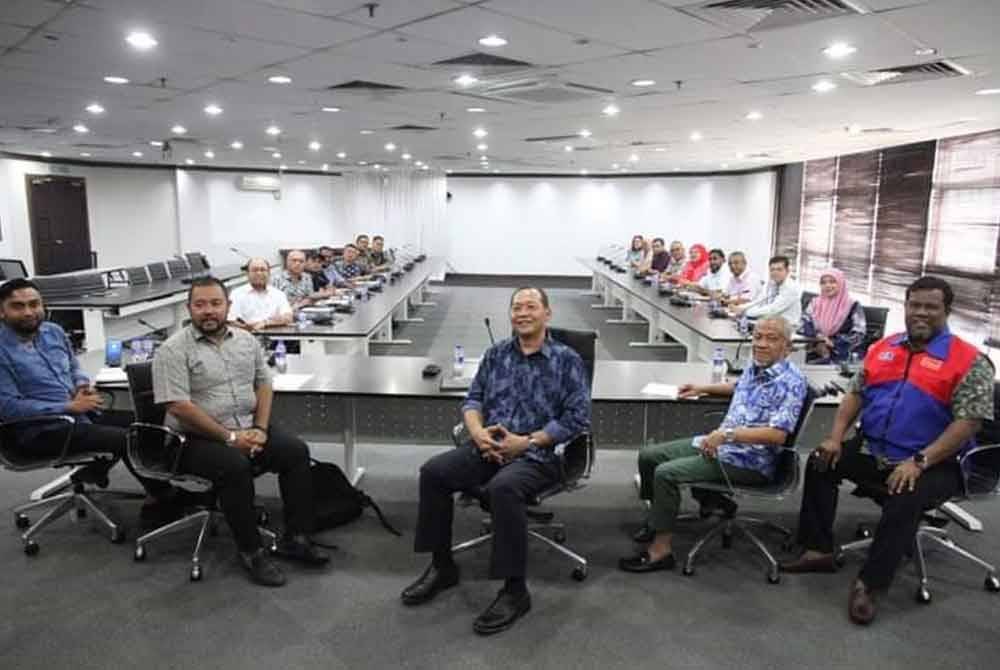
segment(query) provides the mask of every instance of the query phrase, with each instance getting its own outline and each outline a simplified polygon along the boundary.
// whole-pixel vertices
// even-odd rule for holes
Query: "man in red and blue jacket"
[[[983,420],[993,419],[994,370],[986,357],[974,346],[949,332],[946,322],[954,296],[950,285],[938,277],[922,277],[907,287],[905,307],[906,332],[886,337],[869,347],[862,370],[855,376],[838,410],[831,433],[814,452],[807,468],[798,529],[798,542],[805,550],[799,558],[780,564],[785,572],[831,572],[835,571],[833,529],[840,481],[847,478],[883,500],[882,515],[865,563],[850,590],[848,612],[851,621],[867,625],[875,616],[873,593],[887,589],[905,552],[912,546],[922,514],[957,494],[963,487],[959,456],[971,447]],[[855,438],[845,443],[843,438],[860,414],[860,431]]]

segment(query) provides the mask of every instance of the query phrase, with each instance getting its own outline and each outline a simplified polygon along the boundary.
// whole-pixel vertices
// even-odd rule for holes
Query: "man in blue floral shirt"
[[[493,536],[490,577],[506,581],[495,601],[474,621],[475,632],[485,635],[505,630],[530,609],[531,601],[526,586],[527,528],[525,506],[530,498],[559,481],[560,467],[555,448],[587,430],[590,423],[589,379],[583,361],[574,350],[547,337],[547,325],[551,317],[547,295],[539,288],[518,289],[512,296],[510,314],[516,336],[497,343],[485,352],[463,407],[464,422],[472,439],[461,447],[437,455],[423,465],[420,472],[420,499],[414,551],[432,553],[433,561],[426,571],[401,594],[406,605],[418,605],[430,601],[437,593],[458,583],[459,573],[452,556],[453,493],[482,486],[486,489],[492,518]]]
[[[791,344],[792,326],[781,316],[758,321],[753,336],[753,365],[747,367],[736,384],[724,383],[703,386],[685,385],[680,388],[680,397],[693,397],[706,394],[732,397],[727,413],[719,428],[709,434],[645,446],[639,451],[640,497],[651,502],[648,522],[635,536],[636,541],[651,543],[636,556],[621,559],[618,566],[627,572],[650,572],[674,568],[672,533],[681,502],[680,487],[686,483],[726,481],[747,485],[764,485],[773,477],[780,447],[795,429],[807,392],[807,383],[801,371],[786,359]],[[722,496],[715,504],[736,508],[731,500]],[[706,496],[702,501],[703,507],[715,496]]]

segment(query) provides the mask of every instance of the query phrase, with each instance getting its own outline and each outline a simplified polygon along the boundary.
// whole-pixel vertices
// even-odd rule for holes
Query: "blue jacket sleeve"
[[[66,412],[66,402],[51,401],[34,399],[24,396],[17,386],[15,373],[7,356],[3,354],[0,360],[0,420],[7,421],[35,416],[62,414]]]

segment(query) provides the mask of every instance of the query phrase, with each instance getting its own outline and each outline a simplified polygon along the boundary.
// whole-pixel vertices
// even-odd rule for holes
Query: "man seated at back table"
[[[665,242],[663,238],[656,237],[652,241],[652,252],[648,257],[646,263],[640,268],[640,272],[647,274],[653,274],[658,276],[662,273],[666,271],[671,262],[671,256],[665,249]]]
[[[787,256],[779,255],[771,258],[769,262],[769,272],[770,280],[767,284],[765,291],[755,301],[732,307],[732,312],[737,316],[745,316],[752,319],[774,316],[782,316],[790,323],[799,325],[801,318],[801,289],[797,282],[790,278],[790,263]]]
[[[248,283],[233,290],[228,320],[231,324],[249,331],[254,331],[273,326],[290,325],[293,321],[293,312],[285,293],[269,284],[270,274],[270,264],[265,258],[251,258],[247,264]]]
[[[360,250],[353,244],[347,244],[344,249],[344,253],[342,259],[334,263],[334,267],[339,274],[348,281],[365,279],[369,276],[367,266],[363,264],[360,258]]]
[[[313,282],[311,276],[305,272],[306,256],[301,250],[292,250],[287,253],[286,260],[286,269],[272,280],[272,284],[285,294],[293,310],[310,305],[317,299],[323,297],[317,294],[313,287]]]

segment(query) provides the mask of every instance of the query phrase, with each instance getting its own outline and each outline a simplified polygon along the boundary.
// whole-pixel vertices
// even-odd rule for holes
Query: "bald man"
[[[231,303],[228,320],[232,325],[253,331],[273,326],[290,325],[293,320],[293,312],[285,293],[270,285],[270,264],[265,258],[253,258],[247,264],[248,284],[236,288],[231,294]]]

